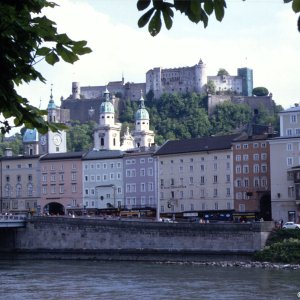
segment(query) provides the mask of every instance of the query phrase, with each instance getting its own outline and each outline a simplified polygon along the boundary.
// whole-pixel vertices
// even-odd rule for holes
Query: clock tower
[[[39,140],[40,148],[40,154],[51,153],[63,153],[67,152],[66,139],[66,131],[62,130],[58,132],[47,131],[49,132],[45,135],[41,135]],[[50,101],[49,101],[47,109],[48,113],[47,118],[49,123],[61,123],[61,119],[60,108],[56,106],[54,102],[52,92],[52,88],[51,90]]]

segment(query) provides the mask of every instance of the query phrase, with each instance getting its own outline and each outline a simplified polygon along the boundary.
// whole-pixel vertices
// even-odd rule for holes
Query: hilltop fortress
[[[216,105],[225,101],[229,100],[235,103],[244,103],[250,106],[254,112],[262,105],[269,111],[273,112],[273,106],[272,95],[261,97],[256,97],[252,96],[253,84],[253,69],[245,68],[237,68],[237,75],[226,75],[206,76],[206,64],[200,59],[198,63],[193,66],[187,67],[169,68],[165,69],[158,67],[151,69],[146,72],[146,83],[141,83],[125,82],[124,77],[119,81],[114,81],[102,86],[80,86],[80,82],[72,82],[72,94],[66,99],[61,98],[61,109],[70,109],[70,116],[71,120],[77,120],[83,122],[90,120],[96,121],[99,114],[99,100],[104,101],[104,93],[107,88],[113,96],[113,104],[117,107],[119,100],[139,101],[141,92],[145,95],[152,91],[154,99],[159,99],[163,93],[187,93],[208,94],[208,114],[212,113]],[[216,93],[212,95],[208,93],[207,83],[209,82],[214,85]]]

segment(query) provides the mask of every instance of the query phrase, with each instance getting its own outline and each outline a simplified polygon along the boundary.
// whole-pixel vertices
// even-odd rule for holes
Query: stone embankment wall
[[[8,252],[12,250],[16,253],[34,253],[54,258],[61,258],[67,254],[72,258],[78,258],[82,255],[96,258],[111,259],[137,259],[142,256],[151,258],[165,256],[176,255],[182,258],[193,255],[248,255],[263,247],[269,234],[273,227],[273,222],[266,222],[247,224],[211,224],[177,223],[146,222],[91,219],[76,219],[60,217],[34,217],[28,221],[26,228],[16,229],[11,236],[12,242],[6,236],[6,246],[3,242],[7,233],[3,235],[0,230],[0,250]]]

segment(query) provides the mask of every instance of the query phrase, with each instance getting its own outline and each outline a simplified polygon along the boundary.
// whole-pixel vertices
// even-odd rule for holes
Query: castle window
[[[101,138],[101,142],[100,140],[101,146],[104,146],[104,138]]]

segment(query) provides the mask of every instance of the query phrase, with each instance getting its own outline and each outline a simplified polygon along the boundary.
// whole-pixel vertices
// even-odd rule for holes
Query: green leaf
[[[210,1],[206,1],[204,4],[204,8],[205,12],[209,15],[211,15],[214,9],[214,6],[212,2]]]
[[[292,8],[296,14],[297,13],[300,12],[300,0],[293,0],[292,7]]]
[[[220,0],[219,0],[215,2],[215,14],[216,18],[218,21],[222,21],[225,12],[224,7],[226,7],[226,3],[224,1]]]
[[[149,23],[148,28],[149,31],[152,36],[155,36],[160,32],[162,23],[161,24],[160,10],[157,10],[152,18]]]
[[[169,30],[172,27],[173,21],[168,11],[167,10],[163,10],[163,16],[166,28]],[[172,9],[171,11],[173,12]]]
[[[137,5],[137,9],[140,11],[145,9],[150,5],[151,1],[152,0],[138,0]]]
[[[37,48],[36,55],[41,56],[46,56],[51,50],[51,49],[47,47],[43,47],[38,49]]]
[[[59,56],[65,61],[69,63],[73,63],[79,59],[78,56],[71,51],[66,48],[61,44],[57,44],[56,49]]]
[[[138,21],[138,26],[141,28],[145,26],[149,21],[155,9],[153,8],[152,8],[142,16],[140,18]]]
[[[85,48],[76,49],[76,51],[73,47],[73,50],[76,54],[81,55],[87,54],[92,52],[92,50],[88,47],[83,47]]]
[[[45,56],[45,59],[48,64],[53,65],[57,62],[59,61],[59,57],[53,52],[49,53],[49,54]]]

